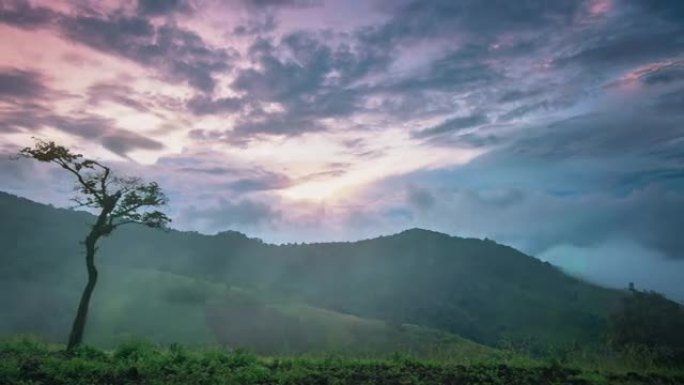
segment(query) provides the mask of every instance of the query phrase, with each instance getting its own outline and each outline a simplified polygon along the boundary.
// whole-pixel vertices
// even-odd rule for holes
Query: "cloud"
[[[656,1],[644,0],[636,0],[635,3],[644,10],[648,12],[652,12],[675,22],[684,20],[684,5],[679,0],[660,0]]]
[[[407,202],[413,207],[419,210],[423,211],[431,209],[435,204],[435,199],[429,190],[412,185],[409,185],[407,193]]]
[[[3,177],[3,184],[8,189],[15,189],[22,186],[34,173],[34,163],[21,158],[16,158],[19,149],[18,148],[13,152],[6,152],[4,151],[0,153],[0,173]]]
[[[523,90],[516,89],[505,92],[498,100],[499,103],[506,103],[519,101],[527,98],[533,96],[539,95],[543,91],[538,89],[528,90]]]
[[[633,113],[619,113],[615,111],[585,114],[561,120],[548,125],[531,129],[519,136],[509,150],[521,156],[539,157],[548,160],[558,160],[572,158],[601,157],[618,156],[622,154],[644,154],[684,135],[684,129],[679,118],[671,116],[663,116],[648,110],[643,110]]]
[[[295,7],[307,7],[318,6],[322,4],[322,0],[241,0],[243,4],[249,7],[253,7],[258,9],[265,8]]]
[[[468,33],[475,38],[490,38],[504,31],[524,31],[537,30],[549,26],[559,27],[570,22],[582,6],[582,1],[564,2],[549,2],[538,0],[520,2],[468,0],[464,1],[436,0],[426,2],[415,0],[411,1],[383,1],[384,8],[393,16],[389,21],[374,31],[374,40],[391,41],[420,38],[431,38],[452,35],[456,32]]]
[[[244,103],[243,99],[235,97],[229,97],[213,99],[203,96],[196,96],[187,101],[187,108],[195,114],[198,115],[211,115],[225,113],[231,113],[239,111],[243,107]]]
[[[125,106],[140,112],[151,112],[151,108],[148,101],[143,97],[139,97],[133,88],[124,84],[116,83],[97,83],[90,86],[87,91],[88,95],[87,103],[92,106],[96,106],[105,101],[111,101],[120,105]]]
[[[196,89],[206,92],[212,92],[216,84],[215,74],[229,69],[235,55],[231,50],[210,47],[195,33],[168,23],[158,26],[154,25],[147,19],[134,16],[115,16],[105,18],[93,16],[78,16],[62,19],[60,23],[63,34],[73,40],[101,51],[126,58],[146,66],[153,66],[169,79],[184,81]]]
[[[233,30],[233,34],[240,36],[247,36],[251,35],[258,36],[274,31],[277,27],[277,22],[276,18],[273,14],[266,12],[260,12],[259,18],[255,16],[251,18],[244,24],[236,26]]]
[[[684,267],[684,261],[680,260],[665,259],[657,253],[629,240],[616,240],[603,243],[595,247],[587,248],[565,245],[559,245],[545,252],[541,258],[559,266],[571,274],[576,275],[596,283],[622,289],[626,288],[629,282],[633,282],[638,289],[656,290],[680,302],[684,301],[684,289],[681,285],[681,272]]]
[[[641,33],[630,30],[609,39],[604,39],[586,45],[578,52],[569,56],[557,58],[554,63],[560,66],[572,64],[578,64],[596,69],[622,67],[629,65],[634,65],[663,58],[670,57],[673,53],[680,52],[684,47],[684,43],[677,37],[681,35],[682,30],[669,31],[645,31]]]
[[[157,163],[165,167],[169,167],[175,171],[180,172],[189,176],[196,175],[198,180],[221,192],[229,192],[234,197],[238,195],[282,189],[291,186],[293,182],[290,177],[285,174],[268,170],[258,166],[251,166],[247,164],[237,164],[231,167],[223,166],[226,160],[221,160],[221,154],[204,154],[193,157],[181,157],[173,156],[160,158]]]
[[[272,208],[264,203],[248,199],[236,201],[221,199],[214,207],[204,208],[199,208],[192,206],[186,209],[181,214],[181,221],[188,221],[206,229],[215,230],[222,230],[234,228],[236,226],[242,228],[247,227],[247,228],[276,222],[280,216],[280,212]]]
[[[642,74],[640,79],[643,83],[648,85],[669,84],[684,81],[684,60],[674,62],[665,64],[661,67],[655,68],[650,71],[646,71]]]
[[[385,65],[362,52],[353,52],[348,45],[329,46],[312,33],[297,32],[282,37],[276,45],[270,40],[258,39],[250,48],[250,58],[257,65],[238,71],[231,87],[245,94],[245,99],[254,107],[251,113],[240,118],[235,127],[227,136],[238,141],[262,134],[288,136],[309,132],[326,130],[327,126],[319,120],[326,118],[345,117],[361,112],[363,106],[361,102],[364,92],[351,86],[353,82]],[[278,108],[277,112],[266,112],[260,106],[265,103],[277,104]]]
[[[158,70],[163,77],[175,81],[182,81],[203,92],[212,92],[216,84],[215,74],[229,70],[236,55],[234,50],[223,48],[216,48],[209,45],[196,33],[182,28],[172,23],[156,24],[139,15],[127,15],[120,12],[111,12],[106,16],[94,12],[69,14],[56,12],[45,7],[31,7],[28,2],[16,1],[0,10],[0,22],[23,28],[56,28],[62,36],[100,51],[131,60],[139,64]],[[158,12],[167,12],[180,6],[180,2],[141,1],[140,6],[142,10]]]
[[[684,89],[680,89],[680,90],[669,92],[658,96],[654,105],[654,108],[658,111],[664,113],[676,115],[684,115]]]
[[[473,115],[451,118],[435,126],[423,129],[419,131],[415,131],[412,133],[412,137],[420,139],[434,136],[454,133],[466,128],[469,128],[485,124],[489,121],[485,114],[475,114]]]
[[[681,168],[684,127],[682,113],[663,113],[663,103],[679,104],[679,91],[670,91],[680,80],[672,80],[664,89],[662,83],[648,84],[638,93],[606,97],[595,102],[596,111],[582,113],[569,117],[557,117],[546,123],[509,125],[496,131],[496,147],[464,166],[415,172],[383,181],[375,186],[378,196],[383,196],[393,210],[410,209],[413,215],[392,219],[404,227],[422,226],[454,234],[494,238],[536,255],[564,245],[590,250],[607,242],[621,242],[627,239],[665,258],[684,261],[684,244],[677,234],[684,224],[684,173]],[[429,186],[435,206],[429,211],[418,209],[419,205],[407,198],[404,206],[391,200],[392,192],[405,186]],[[477,138],[486,138],[487,132],[480,129],[472,133]],[[445,139],[428,142],[428,145],[444,145]],[[459,134],[449,145],[456,145],[464,136]]]
[[[265,115],[261,120],[254,119],[256,118],[240,120],[229,134],[229,140],[238,143],[246,139],[252,138],[261,134],[288,136],[294,136],[299,134],[325,130],[325,126],[319,123],[304,118],[300,118],[286,114]]]
[[[117,131],[99,138],[100,143],[106,148],[118,155],[124,156],[130,152],[136,150],[160,150],[164,148],[164,145],[158,141],[129,131],[121,130],[117,130]]]
[[[0,111],[1,122],[0,127],[3,131],[16,132],[27,131],[33,134],[39,134],[42,129],[48,127],[52,128],[86,139],[98,142],[115,154],[126,157],[129,152],[140,149],[147,150],[156,150],[163,149],[164,145],[159,141],[118,127],[114,120],[93,114],[83,113],[73,113],[67,116],[54,112],[50,109],[39,104],[23,103],[13,104]]]
[[[227,183],[226,187],[233,191],[241,193],[282,189],[291,186],[292,182],[287,176],[279,174],[269,173],[269,174],[260,176],[243,178]]]
[[[172,13],[176,11],[183,10],[187,10],[189,7],[185,0],[138,0],[138,7],[141,12],[145,14],[154,15],[162,15]]]
[[[474,166],[470,169],[439,172],[443,181],[446,174],[452,182],[431,183],[418,175],[402,177],[379,188],[377,193],[389,196],[397,184],[412,183],[430,183],[432,194],[430,211],[421,206],[422,190],[415,190],[408,196],[406,208],[411,209],[414,216],[411,220],[392,223],[394,227],[425,227],[463,236],[487,237],[513,245],[533,255],[543,254],[548,250],[561,245],[571,245],[584,248],[596,247],[604,243],[628,239],[669,259],[684,260],[684,243],[678,234],[684,223],[684,194],[656,181],[620,194],[615,191],[562,192],[563,187],[578,188],[574,184],[551,185],[558,190],[547,190],[542,186],[529,185],[527,178],[535,177],[519,173],[516,177],[519,183],[518,188],[511,188],[509,183],[492,178],[480,182],[488,187],[474,186],[468,179],[476,179],[486,171]],[[503,171],[514,174],[521,169],[509,166]],[[549,172],[561,172],[562,168],[556,166],[550,168]],[[536,178],[546,178],[545,173],[540,173]],[[393,203],[393,209],[403,208]]]
[[[396,92],[435,91],[445,92],[450,91],[466,91],[480,87],[484,84],[498,80],[502,80],[502,76],[490,67],[483,64],[487,54],[480,47],[469,46],[450,53],[432,62],[429,69],[423,73],[397,81],[386,86],[389,91]]]
[[[45,27],[55,21],[58,16],[55,12],[48,8],[32,6],[29,1],[21,0],[7,0],[0,3],[0,22],[5,24],[24,29],[32,29]]]
[[[0,100],[12,100],[17,101],[23,99],[39,99],[46,96],[47,90],[43,83],[43,77],[40,73],[32,71],[22,70],[14,68],[5,68],[0,71]]]

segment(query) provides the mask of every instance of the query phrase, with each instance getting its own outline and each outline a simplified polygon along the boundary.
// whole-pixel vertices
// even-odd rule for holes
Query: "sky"
[[[363,239],[418,226],[459,236],[495,239],[589,279],[621,288],[631,282],[684,300],[684,139],[684,1],[675,0],[209,0],[48,1],[0,0],[0,190],[59,206],[68,206],[73,190],[68,176],[51,167],[10,158],[35,137],[52,140],[107,163],[123,175],[139,175],[159,182],[171,198],[168,210],[175,228],[210,233],[234,229],[273,243]]]

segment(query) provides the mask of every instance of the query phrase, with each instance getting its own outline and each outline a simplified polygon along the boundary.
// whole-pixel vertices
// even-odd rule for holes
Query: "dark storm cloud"
[[[216,84],[215,74],[229,70],[236,54],[232,49],[210,47],[198,34],[169,23],[159,25],[140,15],[125,15],[119,12],[102,15],[91,10],[78,14],[59,14],[45,8],[31,6],[26,2],[18,1],[0,9],[0,22],[24,28],[47,27],[56,27],[63,36],[77,42],[106,53],[128,59],[156,70],[168,80],[185,82],[203,92],[211,92]],[[139,4],[145,9],[161,11],[169,11],[171,6],[180,3],[151,1]]]
[[[298,7],[307,7],[318,6],[322,4],[322,0],[240,0],[243,4],[249,7],[259,8]]]
[[[119,155],[124,156],[128,153],[134,150],[160,150],[164,148],[164,145],[160,142],[126,130],[117,130],[117,131],[99,138],[100,143],[106,148]]]
[[[414,210],[417,218],[412,226],[429,226],[451,233],[493,238],[516,246],[533,255],[538,255],[560,245],[572,245],[589,249],[611,242],[621,242],[628,239],[671,259],[684,260],[684,242],[679,232],[684,224],[684,194],[682,194],[681,171],[659,172],[637,181],[629,180],[632,187],[626,193],[606,188],[605,179],[616,181],[614,173],[596,169],[584,172],[593,175],[588,183],[571,179],[573,175],[563,163],[548,162],[530,169],[531,162],[513,158],[504,154],[491,154],[485,162],[477,162],[462,168],[417,173],[399,178],[385,187],[390,189],[402,184],[420,183],[432,186],[434,206],[428,213],[423,210]],[[666,185],[673,180],[679,181],[679,189]],[[416,208],[416,204],[408,200],[408,207]],[[511,181],[500,177],[508,174]]]
[[[681,37],[684,32],[684,20],[681,2],[665,0],[650,1],[646,0],[615,2],[614,17],[604,23],[596,30],[591,30],[591,35],[584,34],[565,42],[573,53],[561,55],[555,59],[555,64],[562,66],[573,64],[578,64],[596,71],[612,69],[623,70],[631,66],[679,56],[684,48],[684,41]]]
[[[552,90],[548,82],[542,86],[534,85],[534,78],[526,79],[511,78],[507,71],[511,69],[520,70],[516,60],[528,61],[523,66],[529,66],[529,59],[542,55],[547,40],[543,31],[567,24],[582,7],[545,5],[540,2],[526,2],[522,8],[525,12],[519,15],[519,20],[513,21],[501,12],[484,12],[482,2],[436,2],[406,2],[389,4],[391,19],[382,26],[360,31],[357,36],[366,49],[374,50],[380,47],[386,52],[385,57],[394,59],[403,56],[411,60],[411,50],[422,42],[428,44],[434,40],[442,48],[426,65],[425,69],[406,76],[378,82],[364,92],[366,96],[380,96],[384,99],[380,106],[384,112],[399,117],[436,116],[453,115],[457,99],[481,110],[490,110],[496,101],[511,102],[527,98],[545,99],[544,106],[553,104],[563,90]],[[491,18],[487,23],[478,23],[492,28],[492,35],[482,33],[468,21],[473,17]],[[496,39],[501,37],[505,38],[505,43],[492,48]],[[513,7],[515,3],[496,4],[504,8]],[[571,14],[559,17],[566,10]],[[413,8],[417,13],[414,19]]]
[[[387,89],[392,92],[404,92],[409,93],[420,91],[463,92],[467,90],[482,87],[487,83],[491,83],[503,79],[503,76],[483,63],[486,53],[482,48],[472,46],[458,50],[432,62],[429,69],[423,73],[387,85]]]
[[[110,101],[131,108],[140,112],[150,112],[151,110],[147,101],[143,98],[139,97],[133,89],[123,84],[97,83],[88,88],[88,104],[94,106],[99,104],[104,101]]]
[[[684,88],[679,90],[671,92],[666,93],[658,96],[656,100],[654,105],[655,109],[661,112],[676,115],[684,115]]]
[[[284,38],[279,46],[274,46],[271,42],[263,40],[257,41],[250,49],[253,59],[260,65],[261,69],[251,68],[240,71],[233,84],[236,89],[243,91],[252,97],[270,101],[288,102],[318,90],[322,85],[325,75],[333,69],[333,61],[331,49],[303,33]],[[295,55],[295,60],[286,60],[278,58],[278,52],[287,52]]]
[[[512,110],[531,115],[535,110],[561,110],[552,123],[507,124],[505,131],[482,129],[467,133],[476,139],[495,138],[496,149],[459,168],[417,173],[420,177],[408,175],[386,188],[392,189],[408,184],[431,186],[436,204],[430,215],[417,211],[411,225],[433,225],[448,232],[484,235],[513,244],[535,255],[566,244],[581,247],[588,253],[604,244],[629,240],[670,259],[684,260],[684,244],[680,235],[684,216],[684,172],[681,166],[684,159],[684,94],[681,87],[681,60],[647,60],[642,64],[634,62],[637,67],[625,67],[625,62],[632,62],[633,57],[617,55],[612,63],[607,56],[604,68],[621,69],[616,73],[627,82],[607,92],[610,96],[596,102],[589,111],[571,115],[562,111],[570,105],[537,99],[547,95],[546,91],[526,92],[537,88],[523,87],[521,91],[509,90],[498,94],[496,101],[518,106]],[[433,145],[463,145],[465,134],[427,142]],[[675,57],[678,53],[670,47],[662,57]],[[580,76],[579,81],[595,84]],[[631,68],[626,77],[624,68]]]
[[[43,83],[43,77],[40,73],[12,68],[4,68],[0,70],[0,100],[12,100],[16,101],[24,99],[38,99],[44,97],[47,90]]]
[[[631,172],[627,172],[619,176],[618,184],[622,187],[628,190],[634,190],[644,186],[655,184],[660,184],[681,183],[684,187],[684,169],[670,168],[662,168],[658,169],[648,169]]]
[[[498,98],[498,103],[506,103],[515,102],[539,95],[544,91],[539,89],[523,90],[515,89],[506,92]]]
[[[232,32],[237,36],[253,36],[258,38],[265,34],[271,33],[277,29],[279,23],[278,12],[285,9],[299,9],[315,7],[323,4],[323,0],[240,0],[239,2],[244,6],[249,13],[249,17],[243,24],[235,26]]]
[[[52,114],[37,118],[34,127],[39,126],[49,126],[74,135],[99,142],[106,148],[115,153],[121,156],[126,156],[128,152],[139,149],[150,150],[158,150],[164,148],[163,144],[158,141],[127,130],[122,129],[117,127],[114,121],[94,115],[86,115],[75,117],[68,117]]]
[[[364,92],[349,86],[352,82],[385,66],[387,62],[374,57],[372,53],[354,51],[348,45],[330,46],[321,41],[317,34],[298,32],[284,36],[276,45],[270,40],[257,40],[250,49],[250,57],[258,66],[239,71],[233,83],[235,89],[244,93],[246,98],[256,107],[253,112],[239,120],[230,136],[238,140],[261,134],[282,135],[296,135],[306,132],[325,130],[326,126],[318,121],[323,118],[346,117],[359,112],[363,109],[361,102]],[[266,113],[258,107],[261,102],[277,103],[282,107],[282,111]]]
[[[156,150],[164,148],[161,142],[124,129],[119,128],[113,120],[95,115],[86,113],[74,114],[67,116],[55,113],[50,109],[39,104],[22,102],[9,105],[0,112],[0,130],[7,132],[18,132],[22,131],[35,132],[45,127],[50,127],[86,139],[93,140],[100,143],[109,150],[121,156],[126,156],[128,152],[139,149]]]
[[[570,197],[566,199],[559,198],[554,207],[547,207],[542,204],[537,210],[526,213],[529,217],[518,218],[528,223],[535,218],[545,218],[546,212],[553,211],[566,216],[565,220],[550,224],[553,218],[546,218],[547,229],[534,228],[534,234],[527,239],[533,253],[541,253],[557,245],[568,244],[585,247],[593,247],[612,240],[630,239],[671,259],[684,259],[684,243],[679,231],[684,224],[684,193],[669,191],[657,185],[634,190],[626,197],[612,197],[608,194],[583,197]],[[579,210],[573,215],[572,210]]]
[[[678,162],[666,157],[674,151],[682,156],[683,150],[672,148],[670,152],[663,154],[663,150],[680,143],[684,135],[684,126],[681,119],[657,115],[656,111],[644,110],[621,116],[617,113],[591,114],[561,121],[539,130],[532,130],[519,138],[513,138],[511,144],[490,153],[483,160],[463,169],[465,174],[479,175],[480,183],[505,185],[515,183],[523,194],[539,194],[539,190],[549,197],[547,203],[537,199],[538,208],[517,215],[531,215],[530,219],[521,216],[520,221],[529,221],[532,216],[538,216],[538,220],[559,222],[547,229],[531,231],[536,234],[528,237],[530,246],[535,253],[565,242],[583,246],[591,246],[613,239],[632,239],[671,258],[684,258],[684,243],[678,234],[684,223],[684,172]],[[488,169],[500,171],[489,178],[485,175]],[[573,161],[583,165],[581,172],[572,167]],[[515,175],[514,180],[508,181],[501,175]],[[542,219],[552,213],[563,217]]]
[[[241,143],[261,134],[285,136],[293,136],[318,131],[323,131],[327,128],[320,123],[287,114],[274,114],[266,116],[263,120],[247,119],[237,122],[236,126],[228,133],[227,140],[236,143]]]
[[[429,143],[430,143],[436,146],[445,146],[467,148],[485,148],[494,146],[506,141],[506,138],[489,133],[480,133],[475,132],[462,134],[450,138],[434,137],[429,139]]]
[[[28,29],[41,28],[46,26],[53,22],[58,16],[55,12],[47,8],[41,7],[33,7],[30,2],[23,0],[7,0],[0,3],[0,23],[7,24],[19,28]]]
[[[662,58],[667,58],[684,50],[684,40],[680,37],[684,29],[660,32],[656,28],[655,32],[644,30],[643,33],[636,33],[632,30],[626,31],[621,35],[605,38],[583,46],[580,51],[570,56],[558,58],[555,63],[561,66],[571,64],[579,64],[596,69],[616,67],[621,69],[626,66],[655,61]]]
[[[632,2],[647,11],[655,13],[669,20],[680,22],[684,20],[684,3],[678,0],[636,0]],[[629,1],[623,0],[623,4],[628,5],[633,4]]]
[[[682,6],[668,2],[641,4],[606,3],[608,15],[595,20],[591,8],[594,4],[588,1],[563,2],[530,1],[522,2],[488,1],[419,1],[385,2],[382,8],[391,17],[385,24],[368,28],[358,35],[367,47],[381,47],[393,53],[402,47],[410,47],[417,42],[460,37],[466,44],[457,44],[454,49],[447,45],[442,56],[429,64],[430,69],[394,82],[377,85],[390,95],[387,112],[407,95],[423,95],[438,92],[467,95],[475,106],[483,110],[491,109],[493,103],[508,103],[508,109],[491,115],[493,120],[501,122],[569,108],[588,95],[582,89],[603,80],[608,81],[618,71],[624,71],[632,66],[675,57],[684,50],[682,38],[684,23],[673,23],[672,15]],[[525,66],[546,64],[541,74],[555,74],[555,80],[536,83],[534,75],[523,78],[510,78],[508,69],[523,70],[517,60]],[[670,81],[679,77],[679,72],[673,70],[645,77],[644,82]],[[424,107],[414,100],[412,105],[401,106],[398,112],[409,110],[418,115]],[[585,72],[572,72],[571,65],[580,65],[590,69]],[[491,63],[507,63],[507,67],[498,68]]]
[[[195,114],[198,115],[208,115],[237,112],[243,107],[244,103],[243,99],[235,97],[229,97],[213,99],[205,96],[196,96],[187,101],[187,108]]]
[[[48,111],[36,103],[24,102],[10,107],[4,107],[0,112],[0,132],[19,132],[26,128],[32,128],[39,125],[40,118],[37,118],[36,114],[42,114]]]
[[[420,139],[435,136],[453,133],[463,129],[469,128],[485,124],[488,122],[488,118],[482,114],[476,114],[467,116],[451,118],[435,126],[416,131],[412,133],[412,137]]]
[[[554,1],[534,0],[519,2],[500,0],[489,1],[469,0],[464,1],[436,0],[427,2],[418,0],[408,1],[389,1],[384,1],[384,9],[390,12],[393,16],[391,20],[375,30],[368,36],[369,40],[384,43],[407,39],[440,37],[459,32],[471,34],[476,38],[488,39],[504,31],[523,31],[536,30],[551,25],[559,27],[568,24],[582,7],[583,1]]]
[[[253,17],[248,20],[246,24],[241,25],[237,26],[233,29],[233,33],[238,36],[254,35],[257,36],[274,31],[277,27],[277,22],[276,17],[272,14],[263,14],[258,17]]]
[[[550,104],[544,100],[540,102],[533,102],[529,104],[523,104],[508,111],[500,115],[497,119],[498,122],[504,122],[524,117],[531,114],[541,111],[545,111],[551,108]]]
[[[209,47],[199,35],[170,24],[156,26],[146,19],[141,17],[113,16],[106,18],[91,16],[78,16],[71,18],[64,18],[60,24],[65,35],[71,39],[101,51],[126,58],[158,70],[166,77],[171,80],[183,81],[199,90],[206,92],[212,91],[216,84],[215,74],[228,70],[235,55],[233,51]]]
[[[644,83],[648,85],[667,84],[684,81],[684,59],[648,73],[644,74],[640,80]]]
[[[662,116],[648,110],[621,114],[616,111],[589,114],[566,119],[525,132],[515,142],[509,150],[521,157],[536,157],[548,160],[561,160],[570,158],[607,157],[619,156],[623,154],[644,154],[661,146],[684,137],[684,126],[681,119],[671,116]]]
[[[156,15],[160,15],[172,13],[179,10],[187,10],[187,3],[183,0],[138,0],[138,7],[141,12],[145,14]]]

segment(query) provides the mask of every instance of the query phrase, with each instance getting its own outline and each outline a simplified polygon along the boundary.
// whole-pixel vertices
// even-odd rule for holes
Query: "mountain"
[[[598,344],[603,336],[609,313],[624,296],[623,292],[599,287],[567,275],[554,266],[490,240],[468,239],[420,229],[408,230],[398,234],[360,241],[291,245],[271,245],[236,232],[226,232],[211,236],[192,232],[163,232],[132,226],[120,230],[102,242],[97,260],[102,268],[120,272],[111,278],[125,281],[134,272],[177,277],[228,291],[255,293],[270,309],[299,320],[306,309],[315,309],[314,313],[381,321],[388,330],[405,330],[407,324],[464,337],[492,347],[503,343],[524,344],[531,349],[571,343]],[[67,322],[77,300],[85,274],[79,242],[92,216],[86,213],[54,208],[2,193],[0,197],[0,262],[0,308],[10,309],[11,321],[0,321],[0,330],[22,325],[52,335],[64,333],[68,325],[55,323],[46,314],[61,315]],[[228,324],[238,316],[222,310],[210,311],[205,298],[191,289],[167,289],[186,300],[204,303],[193,315],[189,309],[182,310],[183,317],[201,317],[208,326],[217,318]],[[110,308],[125,319],[135,319],[137,315],[124,311],[121,296],[94,303],[93,308]],[[128,297],[145,297],[145,284],[116,285]],[[104,282],[96,290],[96,297],[110,291]],[[137,307],[156,306],[157,302],[147,303],[140,299]],[[127,288],[140,286],[141,294],[132,293]],[[149,281],[150,288],[160,285],[157,279]],[[122,319],[117,327],[126,329],[128,323]],[[277,317],[259,310],[267,318]],[[117,330],[121,335],[131,330]]]

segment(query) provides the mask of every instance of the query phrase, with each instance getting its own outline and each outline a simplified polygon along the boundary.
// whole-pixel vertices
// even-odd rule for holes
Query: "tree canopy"
[[[79,207],[102,209],[105,216],[102,225],[99,229],[102,235],[108,235],[119,226],[130,223],[137,223],[153,228],[165,228],[172,221],[167,215],[153,208],[167,204],[168,199],[156,182],[143,182],[141,178],[135,177],[121,177],[114,175],[110,168],[97,161],[87,158],[51,141],[36,139],[35,147],[26,147],[19,152],[21,156],[34,159],[43,162],[50,162],[58,165],[75,176],[77,180],[76,189],[79,195],[73,199]]]

